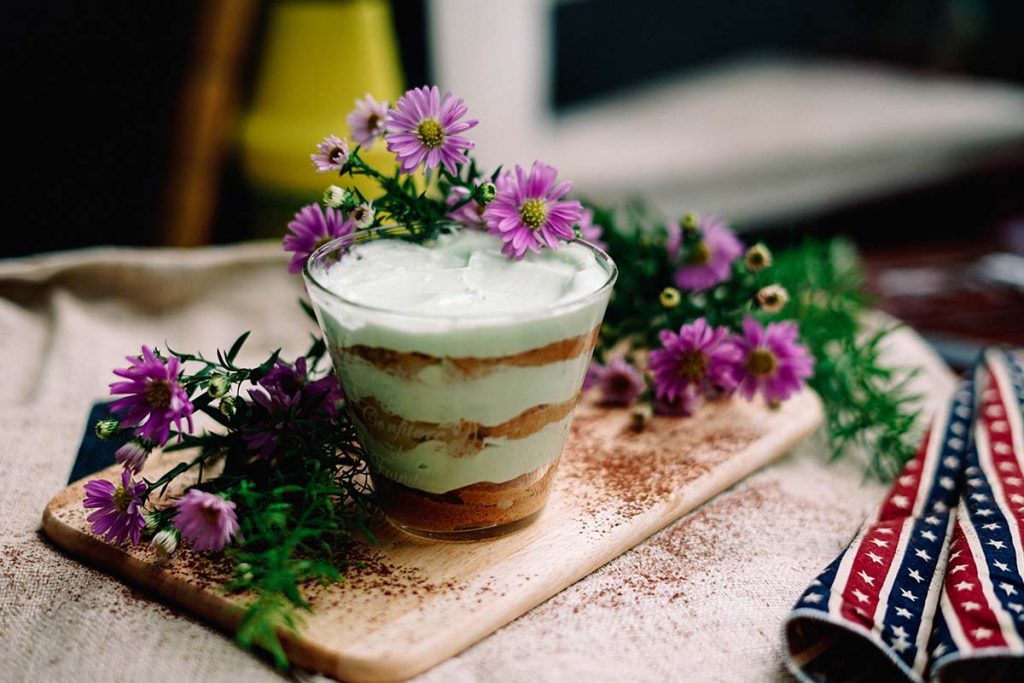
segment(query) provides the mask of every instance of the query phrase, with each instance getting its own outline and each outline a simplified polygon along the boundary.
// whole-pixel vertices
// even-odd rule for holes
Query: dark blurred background
[[[108,244],[188,246],[279,236],[297,203],[317,198],[325,181],[309,168],[308,153],[324,133],[348,134],[345,118],[354,98],[367,92],[392,101],[405,87],[433,81],[460,94],[482,122],[476,140],[484,164],[550,160],[588,196],[614,202],[642,194],[669,215],[688,208],[723,214],[748,236],[786,243],[811,235],[847,234],[862,248],[881,306],[923,329],[952,356],[971,354],[977,341],[1024,341],[1024,92],[1024,4],[1017,0],[807,0],[731,2],[652,0],[397,1],[181,0],[172,3],[18,0],[0,6],[9,175],[0,208],[6,224],[0,258]]]

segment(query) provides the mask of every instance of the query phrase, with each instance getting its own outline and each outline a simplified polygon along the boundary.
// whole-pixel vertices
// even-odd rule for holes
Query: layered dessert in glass
[[[480,231],[455,229],[423,244],[410,240],[402,228],[380,228],[341,238],[318,249],[308,260],[304,277],[349,407],[349,412],[367,454],[381,505],[390,522],[409,533],[434,538],[465,540],[502,534],[530,523],[544,507],[616,275],[615,265],[604,253],[582,240],[513,261],[500,254],[501,240]]]

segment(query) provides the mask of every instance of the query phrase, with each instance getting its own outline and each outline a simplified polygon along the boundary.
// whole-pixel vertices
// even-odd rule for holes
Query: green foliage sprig
[[[361,158],[361,147],[355,147],[338,173],[341,178],[365,177],[375,182],[381,190],[374,202],[376,212],[372,222],[364,227],[398,225],[409,229],[408,240],[425,241],[437,235],[440,230],[449,223],[448,215],[474,201],[483,206],[492,200],[496,191],[494,184],[501,172],[501,165],[486,177],[478,168],[475,159],[467,156],[467,163],[460,168],[458,174],[449,173],[445,168],[429,169],[422,176],[402,174],[397,167],[391,175],[383,174]],[[349,189],[341,189],[342,201],[333,203],[344,212],[349,213],[361,204],[367,205],[369,201],[357,187],[353,186]],[[462,198],[450,204],[445,199],[452,196],[452,188],[462,188],[465,192]]]
[[[869,472],[883,480],[891,480],[914,455],[916,450],[913,428],[920,415],[917,405],[920,397],[911,392],[910,383],[918,370],[889,367],[881,357],[883,343],[894,328],[886,327],[872,331],[863,327],[867,301],[863,293],[863,278],[855,248],[842,238],[826,242],[810,241],[782,252],[776,257],[775,278],[793,294],[785,314],[800,324],[802,339],[817,359],[815,374],[808,383],[823,399],[832,460],[840,458],[854,446],[862,448],[869,456]]]
[[[750,269],[742,258],[735,261],[730,279],[705,292],[679,293],[672,288],[675,265],[667,256],[666,245],[669,234],[665,222],[640,201],[615,210],[592,206],[596,223],[604,227],[603,239],[620,267],[620,275],[603,324],[598,357],[613,350],[658,348],[658,333],[704,317],[709,324],[737,331],[748,314],[763,322],[786,319],[798,323],[802,341],[816,358],[815,373],[808,383],[823,400],[831,459],[838,459],[857,445],[869,453],[868,473],[884,480],[891,479],[916,452],[912,428],[918,419],[917,400],[908,385],[916,371],[887,366],[880,353],[891,328],[870,331],[863,328],[868,302],[863,292],[863,279],[855,251],[847,241],[809,242],[768,256],[774,263],[762,269]],[[768,312],[758,305],[757,294],[769,285],[781,285],[792,297],[779,312]],[[688,249],[684,225],[683,254]]]
[[[158,498],[174,483],[187,475],[188,486],[230,500],[236,507],[239,526],[233,543],[223,549],[235,575],[223,589],[250,595],[235,638],[245,647],[257,646],[269,652],[281,668],[289,666],[278,637],[279,628],[295,630],[301,623],[300,611],[310,609],[299,587],[309,581],[333,582],[341,579],[355,538],[375,539],[369,526],[377,513],[363,451],[350,421],[335,403],[339,400],[336,381],[326,361],[326,347],[321,338],[315,336],[307,354],[293,363],[282,362],[277,352],[255,367],[241,367],[234,361],[249,336],[246,332],[226,351],[218,351],[215,359],[169,349],[157,358],[176,357],[184,367],[177,380],[191,398],[192,408],[217,422],[217,431],[179,434],[180,440],[163,448],[168,452],[188,450],[195,453],[155,479],[146,479],[139,500],[146,508],[147,533],[158,552],[175,552],[177,540],[168,548],[157,543],[160,538],[179,538],[173,523],[176,510]],[[128,436],[106,421],[96,427],[103,438],[123,440]],[[273,435],[270,448],[253,449],[254,437]],[[263,403],[250,397],[254,390],[269,398]]]

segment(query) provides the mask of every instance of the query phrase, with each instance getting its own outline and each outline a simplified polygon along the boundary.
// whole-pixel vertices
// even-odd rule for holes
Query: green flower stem
[[[461,188],[468,190],[468,195],[458,201],[453,205],[446,207],[449,214],[463,207],[476,199],[476,188],[466,181],[464,181],[458,176],[454,176],[445,169],[440,167],[440,176],[449,182],[453,186],[463,187]]]
[[[395,179],[384,175],[364,162],[358,154],[358,149],[349,156],[347,172],[351,175],[362,175],[372,178],[379,183],[386,193],[386,197],[391,197],[399,200],[407,207],[410,212],[418,214],[427,222],[435,221],[437,217],[423,212],[423,204],[409,195]]]

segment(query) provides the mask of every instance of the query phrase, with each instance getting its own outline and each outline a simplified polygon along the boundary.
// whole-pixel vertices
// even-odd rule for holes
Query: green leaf
[[[247,331],[239,336],[229,349],[226,358],[229,363],[233,363],[244,344],[249,337],[251,332]]]
[[[315,311],[314,310],[310,303],[300,298],[299,300],[299,304],[302,309],[307,316],[311,320],[315,323],[318,323]]]

